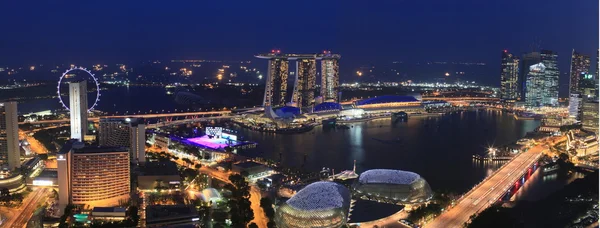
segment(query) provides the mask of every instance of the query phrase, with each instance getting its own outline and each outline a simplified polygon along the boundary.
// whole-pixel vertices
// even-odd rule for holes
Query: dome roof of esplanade
[[[277,208],[275,217],[275,221],[278,227],[282,228],[291,227],[339,227],[345,224],[347,220],[348,211],[350,206],[350,192],[342,185],[332,182],[321,181],[313,183],[300,190],[291,198],[282,205]]]
[[[373,200],[382,201],[393,203],[421,203],[430,200],[432,196],[432,192],[428,182],[419,175],[413,172],[399,170],[383,169],[374,169],[363,172],[354,186],[356,193],[362,197]]]

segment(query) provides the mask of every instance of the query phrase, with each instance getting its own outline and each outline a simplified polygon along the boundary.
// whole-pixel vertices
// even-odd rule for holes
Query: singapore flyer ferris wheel
[[[67,70],[63,73],[59,79],[57,87],[57,92],[59,100],[62,106],[66,109],[70,111],[70,109],[63,100],[61,96],[60,89],[61,84],[66,75],[67,75],[71,72],[76,71],[82,71],[88,74],[93,80],[95,84],[96,90],[96,97],[92,105],[88,108],[88,112],[89,112],[93,111],[97,104],[99,100],[100,94],[100,88],[98,80],[93,73],[89,70],[85,68],[76,66]]]

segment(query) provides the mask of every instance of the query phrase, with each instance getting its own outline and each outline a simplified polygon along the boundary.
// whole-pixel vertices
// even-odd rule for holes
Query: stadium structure
[[[284,228],[321,227],[340,227],[346,224],[351,201],[349,190],[342,185],[332,182],[321,181],[310,184],[296,193],[293,197],[288,200],[276,209],[275,220],[277,227]]]
[[[411,172],[398,170],[380,169],[374,169],[363,172],[359,177],[358,180],[353,187],[356,196],[365,199],[397,204],[415,204],[427,202],[432,198],[432,192],[428,183],[418,174]]]

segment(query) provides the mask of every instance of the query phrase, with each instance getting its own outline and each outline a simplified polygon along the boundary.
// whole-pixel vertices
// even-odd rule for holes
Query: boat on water
[[[395,144],[402,143],[402,140],[399,138],[391,140],[380,139],[376,138],[372,138],[372,139],[382,143],[391,144]]]

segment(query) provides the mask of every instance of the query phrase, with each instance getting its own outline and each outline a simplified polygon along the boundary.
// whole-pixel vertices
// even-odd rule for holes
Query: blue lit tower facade
[[[557,61],[558,57],[557,53],[549,50],[541,50],[541,61],[545,67],[544,76],[544,88],[542,91],[542,106],[558,106],[559,82],[559,76],[560,74]]]
[[[514,56],[506,50],[502,51],[501,72],[501,92],[500,96],[503,101],[516,101],[520,96],[518,89],[519,67],[519,58]]]
[[[543,63],[539,63],[528,67],[528,73],[526,78],[526,82],[525,91],[526,89],[525,98],[525,102],[528,107],[539,107],[543,105],[543,96],[545,88],[545,72],[546,68]]]
[[[520,94],[519,96],[519,100],[524,101],[526,100],[527,86],[527,77],[529,74],[530,67],[541,62],[541,57],[539,52],[532,52],[530,53],[525,53],[522,58],[520,62],[519,72],[519,76],[517,86],[517,90],[518,90]]]

